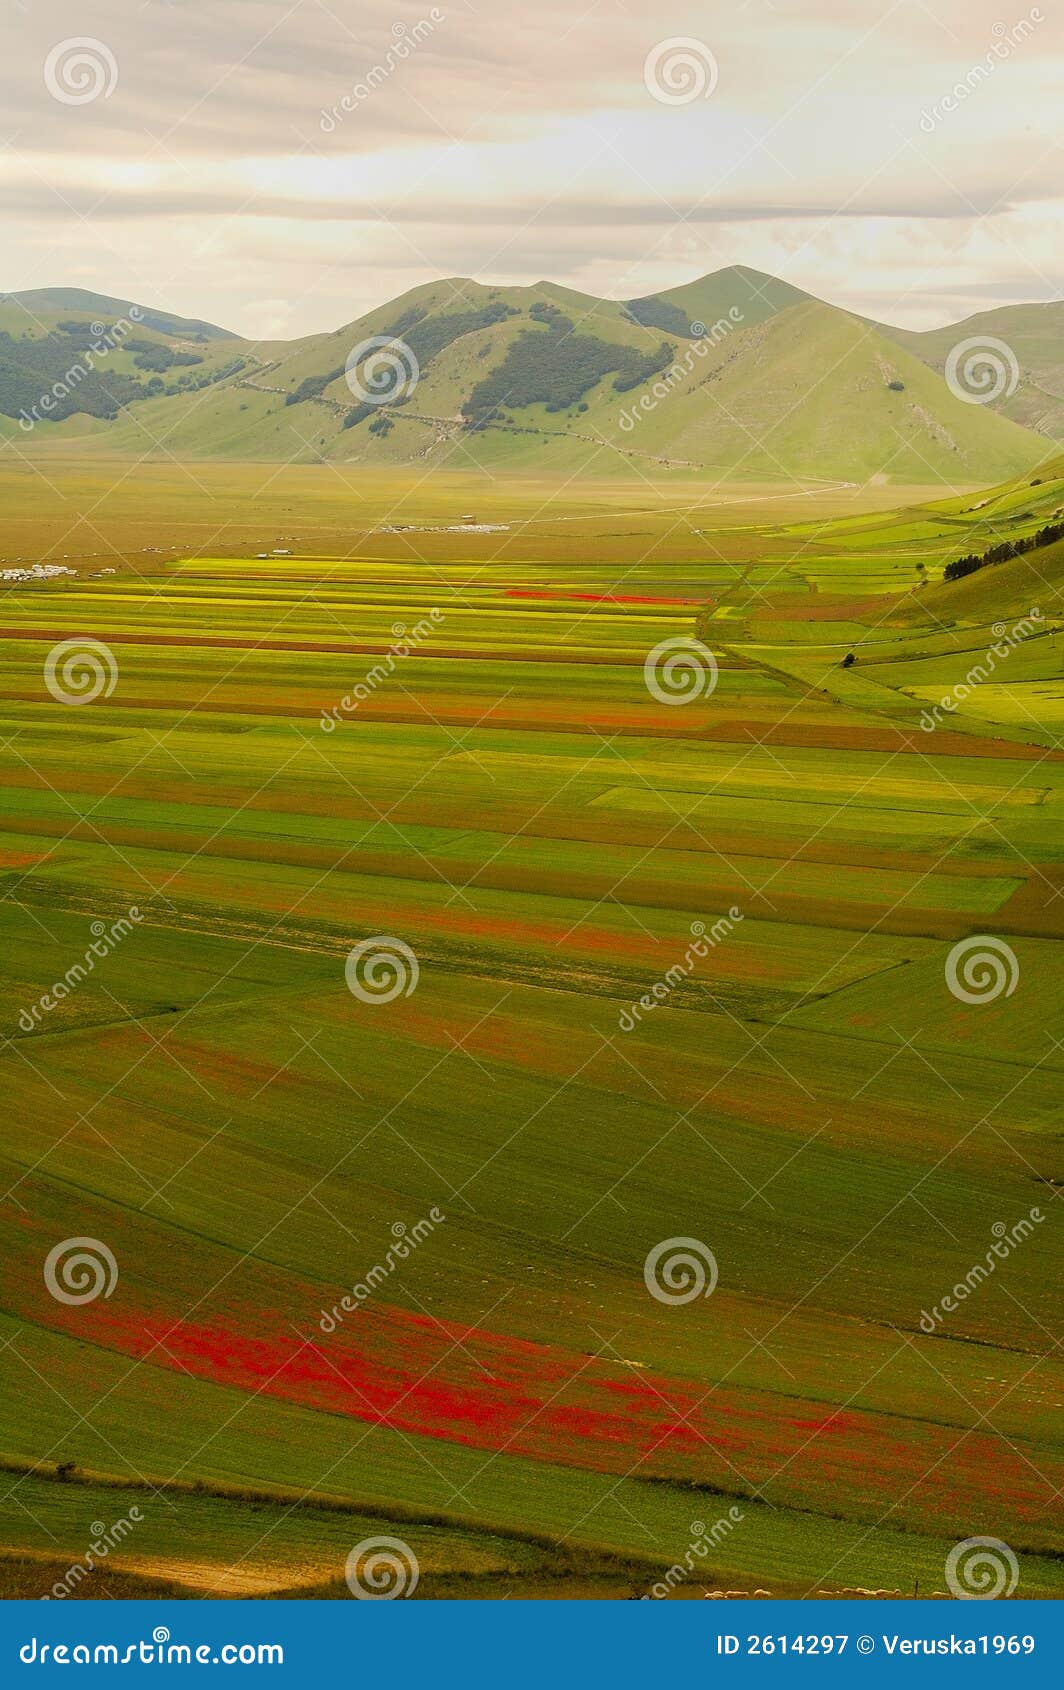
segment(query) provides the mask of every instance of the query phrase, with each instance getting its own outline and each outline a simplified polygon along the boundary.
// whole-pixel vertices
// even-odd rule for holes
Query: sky
[[[705,0],[695,5],[666,0],[444,0],[437,6],[418,0],[4,0],[0,65],[0,197],[4,230],[2,290],[75,285],[212,321],[253,337],[291,337],[334,328],[426,281],[456,275],[507,286],[549,280],[619,299],[677,285],[729,264],[751,264],[856,311],[915,328],[938,326],[997,304],[1061,297],[1064,209],[1058,110],[1064,70],[1064,4],[985,0]]]

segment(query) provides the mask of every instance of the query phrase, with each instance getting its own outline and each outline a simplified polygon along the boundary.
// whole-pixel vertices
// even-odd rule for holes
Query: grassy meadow
[[[3,1047],[0,1594],[41,1595],[131,1506],[144,1517],[76,1593],[348,1597],[343,1567],[354,1544],[381,1533],[402,1539],[420,1564],[419,1596],[643,1595],[709,1537],[675,1595],[942,1592],[950,1548],[977,1534],[1004,1540],[1019,1561],[1019,1596],[1061,1595],[1062,1366],[1052,1338],[1059,1239],[1064,773],[1064,541],[945,584],[948,560],[1036,532],[1064,507],[1064,472],[937,499],[917,489],[506,481],[209,464],[104,468],[58,456],[0,468],[3,563],[66,562],[70,576],[0,588],[0,956]],[[699,1240],[716,1258],[716,1289],[682,1304],[658,1300],[643,1277],[648,1254],[664,1240]],[[79,1303],[50,1295],[42,1267],[61,1240],[102,1241],[118,1268],[110,1293]],[[985,934],[1011,951],[1012,989],[969,1002],[949,989],[952,948]],[[62,703],[45,677],[57,644],[102,641],[109,684],[89,702]],[[712,683],[684,703],[647,685],[648,654],[677,639],[713,654]],[[349,953],[381,935],[399,941],[409,990],[377,1000],[349,989]],[[1035,1208],[1041,1217],[953,1313],[925,1318]],[[97,939],[104,951],[69,993],[52,992]],[[1010,649],[975,685],[965,678],[1003,638]]]

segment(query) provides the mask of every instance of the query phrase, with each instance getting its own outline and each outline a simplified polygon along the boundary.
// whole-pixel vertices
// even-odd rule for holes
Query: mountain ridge
[[[1000,404],[967,403],[941,379],[953,329],[917,334],[873,322],[749,266],[732,266],[655,294],[610,301],[547,281],[507,288],[458,276],[424,283],[333,330],[288,341],[251,341],[208,323],[69,288],[0,296],[0,433],[31,432],[87,450],[143,451],[160,438],[175,455],[378,464],[452,462],[461,467],[612,474],[644,467],[755,479],[801,477],[955,484],[994,480],[1035,467],[1064,428],[1064,366],[1058,419],[1054,393],[1056,328],[1064,339],[1064,307],[1005,307],[967,320],[1006,329],[1011,311],[1038,355],[1036,371]],[[88,374],[69,382],[58,406],[32,405],[57,368],[62,380],[76,365],[90,327],[115,336]],[[97,313],[93,324],[70,319],[77,310]]]

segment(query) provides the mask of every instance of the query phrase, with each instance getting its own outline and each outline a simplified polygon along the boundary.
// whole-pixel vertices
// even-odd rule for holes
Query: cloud
[[[247,252],[262,266],[253,284],[271,310],[279,292],[294,300],[288,332],[327,327],[446,270],[527,282],[548,274],[577,287],[606,276],[631,293],[685,279],[720,262],[750,261],[845,303],[897,300],[897,317],[914,321],[1009,284],[1017,297],[1047,297],[1053,287],[1062,208],[1056,114],[1064,48],[1061,19],[1022,6],[1002,24],[998,0],[909,0],[869,10],[843,0],[749,0],[745,6],[671,4],[666,15],[627,0],[600,0],[586,11],[567,0],[493,1],[351,0],[95,0],[38,0],[12,19],[15,42],[0,64],[4,146],[0,160],[9,289],[69,280],[241,325],[248,304]],[[648,89],[643,63],[666,31],[700,41],[714,68],[705,94],[674,105]],[[88,31],[115,63],[114,85],[86,102],[59,99],[44,76],[50,53]]]

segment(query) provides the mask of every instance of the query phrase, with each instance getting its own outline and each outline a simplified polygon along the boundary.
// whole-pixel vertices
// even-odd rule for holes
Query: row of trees
[[[981,554],[972,554],[952,561],[945,566],[944,581],[952,581],[966,577],[987,566],[1007,561],[1064,538],[1064,521],[1045,526],[1029,537],[999,543]]]

